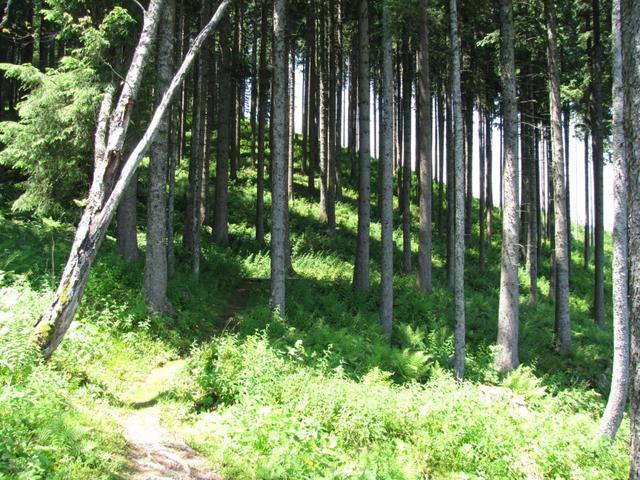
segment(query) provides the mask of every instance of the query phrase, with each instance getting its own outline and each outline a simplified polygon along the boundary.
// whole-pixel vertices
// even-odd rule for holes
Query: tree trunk
[[[586,130],[584,139],[585,155],[585,223],[584,227],[583,250],[584,268],[588,269],[590,261],[590,199],[589,158],[589,132]]]
[[[117,229],[116,239],[117,251],[125,262],[136,262],[139,258],[139,254],[137,242],[137,175],[124,192],[123,197],[117,209],[116,219]]]
[[[486,215],[487,213],[486,224],[487,228],[486,237],[489,249],[491,248],[493,233],[493,179],[493,161],[492,138],[492,122],[491,113],[487,110],[485,118],[485,141],[486,175]]]
[[[611,387],[607,405],[601,421],[600,431],[603,436],[614,439],[623,417],[627,398],[629,383],[629,346],[628,271],[628,199],[627,195],[628,179],[624,125],[624,102],[621,41],[621,21],[619,0],[614,0],[612,11],[612,60],[613,86],[612,90],[613,110],[613,131],[614,191],[613,271],[612,275],[613,289],[613,305],[614,345]]]
[[[595,323],[600,327],[604,327],[605,322],[604,305],[604,225],[603,202],[603,108],[602,81],[600,72],[602,71],[602,45],[600,39],[600,11],[599,0],[592,0],[593,30],[593,44],[591,60],[593,67],[592,86],[591,119],[592,145],[594,180],[594,205],[595,209],[594,222],[594,255],[595,267],[594,300],[593,310]]]
[[[428,0],[421,0],[421,24],[419,58],[419,66],[420,70],[418,78],[419,86],[420,121],[419,150],[420,174],[420,203],[419,249],[418,258],[417,287],[425,293],[431,293],[432,289],[432,117],[430,71],[429,57]]]
[[[554,202],[555,232],[556,298],[556,307],[555,311],[557,328],[556,347],[559,353],[568,354],[571,350],[571,333],[569,303],[569,285],[568,270],[569,256],[566,223],[566,207],[563,146],[562,136],[560,102],[560,83],[559,56],[557,50],[557,43],[555,7],[552,0],[545,0],[545,14],[547,26],[550,97],[550,112],[553,154]]]
[[[388,3],[383,5],[383,21],[382,58],[383,64],[381,124],[381,137],[382,141],[381,162],[382,166],[381,173],[382,192],[380,204],[381,216],[381,242],[382,246],[381,265],[381,281],[380,318],[381,329],[387,337],[391,336],[393,320],[393,145],[392,119],[393,77],[391,18]]]
[[[455,261],[454,276],[455,327],[454,340],[454,369],[456,378],[460,380],[464,377],[465,357],[465,343],[466,329],[465,324],[464,259],[464,251],[465,247],[464,238],[465,207],[463,142],[463,119],[462,114],[460,77],[461,73],[460,44],[458,29],[457,0],[450,0],[450,27],[452,62],[452,97],[454,125],[455,185],[455,230],[454,257]]]
[[[411,116],[412,112],[411,105],[413,73],[412,70],[412,58],[407,34],[405,34],[403,45],[402,62],[402,114],[403,120],[402,137],[403,141],[402,186],[401,192],[402,198],[403,264],[403,271],[406,275],[411,272],[412,266],[411,235],[411,202],[410,198],[411,186]]]
[[[285,126],[288,113],[286,109],[288,62],[288,53],[285,47],[286,22],[286,0],[274,0],[273,26],[274,38],[273,44],[274,60],[273,85],[273,114],[272,175],[271,179],[272,189],[271,265],[271,306],[281,317],[285,318],[285,286],[286,264],[285,258],[286,242],[286,211],[287,207],[286,186],[287,138],[288,132]]]
[[[358,68],[359,76],[358,82],[359,120],[359,170],[358,209],[358,224],[355,265],[354,270],[354,286],[356,290],[365,293],[369,292],[370,286],[369,259],[370,253],[370,121],[369,115],[370,107],[369,77],[370,73],[369,60],[369,23],[368,0],[359,0],[358,56],[359,62]]]
[[[623,62],[625,131],[629,178],[628,176],[629,266],[629,322],[631,326],[631,375],[632,383],[630,395],[631,442],[630,451],[631,460],[630,479],[635,480],[640,479],[640,310],[640,178],[637,173],[640,169],[640,98],[637,93],[640,89],[640,6],[637,0],[620,0],[621,8],[620,17],[622,21],[622,54]]]
[[[77,228],[70,254],[60,282],[50,306],[33,328],[36,340],[45,358],[49,358],[62,340],[72,321],[87,283],[89,273],[113,215],[126,187],[132,178],[155,134],[160,121],[204,41],[220,20],[231,0],[222,0],[215,14],[196,38],[153,116],[143,136],[126,161],[122,169],[118,169],[131,111],[141,83],[143,70],[147,62],[154,40],[163,1],[152,0],[145,16],[143,29],[124,82],[122,91],[113,113],[109,115],[112,98],[112,90],[108,89],[101,106],[96,130],[95,159],[95,168],[87,205]]]
[[[174,240],[167,235],[168,217],[166,189],[171,152],[169,146],[171,115],[165,115],[159,125],[157,135],[151,147],[151,160],[149,168],[149,190],[147,208],[147,234],[144,276],[144,291],[146,303],[151,311],[161,315],[172,313],[174,310],[167,296],[168,266],[167,245]],[[172,77],[174,49],[175,0],[167,0],[163,10],[164,21],[159,30],[158,51],[163,53],[157,57],[156,106],[167,89]]]
[[[292,202],[294,197],[293,186],[294,149],[295,139],[295,70],[296,64],[295,45],[290,48],[291,60],[290,68],[288,68],[289,80],[288,96],[289,100],[289,106],[288,117],[289,121],[288,126],[288,134],[289,140],[288,144],[287,173],[287,194],[288,202]]]
[[[480,187],[479,210],[478,220],[479,226],[479,270],[482,274],[485,270],[486,254],[486,244],[485,240],[486,228],[486,214],[485,209],[486,205],[485,201],[486,195],[486,168],[485,127],[483,119],[484,113],[480,104],[478,105],[479,119],[478,129],[479,141],[479,176]]]
[[[269,78],[267,63],[268,19],[269,8],[267,0],[263,0],[262,4],[261,23],[261,32],[259,62],[258,136],[257,186],[256,215],[256,242],[260,245],[264,244],[265,231],[264,206],[264,194],[265,148],[265,143],[266,123],[268,104]]]
[[[472,219],[473,195],[473,106],[473,94],[467,91],[466,102],[466,108],[464,109],[465,117],[464,121],[465,123],[466,142],[465,140],[466,153],[465,157],[466,175],[465,186],[466,190],[465,197],[465,244],[469,244],[471,239]]]
[[[504,159],[503,182],[503,236],[501,260],[500,294],[497,344],[499,349],[495,359],[495,369],[502,372],[514,370],[519,364],[518,346],[519,332],[519,291],[518,274],[519,252],[519,192],[518,186],[519,168],[517,142],[518,128],[517,101],[514,52],[514,30],[512,0],[500,0],[501,42],[500,54],[501,62],[501,78],[503,94],[503,145]]]
[[[447,277],[450,288],[454,289],[455,273],[455,263],[454,259],[455,241],[455,177],[453,127],[453,110],[451,98],[451,88],[449,88],[446,101],[447,109],[446,126],[447,158],[447,191],[446,191],[447,205]]]
[[[439,235],[442,235],[443,221],[443,204],[444,182],[445,150],[444,136],[445,132],[445,111],[444,92],[439,90],[438,95],[438,161],[439,165],[438,170],[438,205],[437,224]]]
[[[232,136],[234,125],[232,119],[235,109],[232,101],[234,97],[233,93],[232,70],[233,62],[230,41],[230,31],[228,23],[224,23],[220,28],[219,36],[220,40],[220,61],[219,86],[220,90],[218,110],[216,176],[214,221],[213,232],[214,242],[219,245],[227,245],[229,240],[228,229],[228,184],[229,180],[230,144],[233,140]]]

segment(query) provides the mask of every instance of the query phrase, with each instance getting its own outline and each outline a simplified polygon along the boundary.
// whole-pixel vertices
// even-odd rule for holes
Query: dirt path
[[[128,479],[135,480],[224,480],[219,474],[213,473],[206,459],[183,441],[173,436],[160,422],[160,407],[157,402],[171,389],[172,383],[184,366],[184,360],[180,359],[166,364],[151,371],[143,381],[133,385],[122,400],[130,409],[118,419],[130,448],[130,459],[131,463]],[[217,322],[218,332],[233,328],[232,321],[235,315],[246,307],[251,295],[265,281],[246,279],[238,286],[231,297],[230,305]]]
[[[221,476],[212,472],[207,460],[184,442],[176,438],[160,424],[160,408],[156,403],[170,387],[172,382],[184,365],[184,360],[176,360],[151,371],[144,381],[133,386],[123,399],[131,409],[127,414],[118,419],[130,448],[131,465],[128,478],[132,480],[166,480],[170,479],[183,480],[222,480]]]

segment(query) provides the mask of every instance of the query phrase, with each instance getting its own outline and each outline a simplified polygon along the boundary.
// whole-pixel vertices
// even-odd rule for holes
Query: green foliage
[[[0,123],[0,140],[6,147],[0,153],[0,164],[10,167],[22,173],[25,179],[19,186],[23,193],[13,204],[14,210],[34,212],[40,215],[74,216],[73,199],[80,199],[87,190],[92,167],[93,141],[93,132],[95,128],[95,118],[101,93],[94,69],[80,61],[66,56],[58,68],[48,70],[46,74],[37,73],[32,66],[2,66],[6,75],[19,78],[30,86],[31,92],[18,104],[19,122],[9,121]]]

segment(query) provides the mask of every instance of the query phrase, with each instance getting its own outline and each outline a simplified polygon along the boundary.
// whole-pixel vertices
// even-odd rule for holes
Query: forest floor
[[[269,308],[269,244],[256,245],[254,228],[256,173],[245,167],[230,187],[229,246],[214,245],[210,227],[203,228],[203,261],[199,277],[192,276],[189,256],[176,237],[177,269],[167,292],[177,314],[166,319],[148,314],[143,295],[143,262],[128,265],[118,257],[112,233],[101,247],[75,322],[50,362],[42,364],[30,341],[32,325],[49,303],[73,235],[72,221],[35,218],[9,209],[10,191],[0,198],[0,480],[96,480],[198,478],[251,480],[380,479],[564,479],[609,480],[627,477],[629,425],[626,418],[615,443],[600,439],[598,429],[609,386],[612,334],[610,310],[605,329],[596,328],[591,315],[593,267],[583,268],[582,243],[574,239],[570,305],[574,348],[571,356],[559,356],[553,349],[554,305],[549,293],[550,249],[543,241],[539,304],[528,304],[528,275],[520,269],[520,369],[505,375],[493,370],[499,292],[500,238],[491,239],[484,271],[479,270],[477,224],[465,256],[467,339],[465,381],[457,382],[449,371],[453,345],[453,297],[446,278],[446,227],[434,221],[433,294],[426,296],[415,290],[415,275],[394,275],[394,332],[389,343],[378,329],[380,225],[374,208],[371,229],[371,295],[360,295],[352,289],[353,258],[357,232],[357,192],[346,183],[336,210],[337,232],[329,237],[319,219],[318,197],[309,194],[297,169],[290,218],[292,257],[296,277],[287,279],[287,317],[279,318]],[[188,176],[184,161],[177,174],[177,211],[181,211]],[[394,262],[402,263],[402,230],[394,230]],[[611,305],[611,270],[606,268],[607,305]],[[415,263],[418,242],[416,226],[411,241]],[[139,229],[140,250],[145,249],[145,231]],[[608,265],[612,248],[607,235],[606,252]],[[502,230],[496,209],[494,232]],[[271,200],[267,191],[264,208],[268,213]],[[413,206],[415,227],[419,211]],[[395,225],[402,225],[397,209]],[[142,202],[140,225],[145,223]]]

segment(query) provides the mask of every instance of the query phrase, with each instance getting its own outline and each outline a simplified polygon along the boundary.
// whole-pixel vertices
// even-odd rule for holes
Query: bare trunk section
[[[402,140],[403,144],[402,167],[402,185],[401,192],[403,244],[403,271],[406,275],[411,272],[412,266],[411,235],[411,201],[410,197],[411,189],[411,117],[412,111],[411,106],[413,73],[412,70],[412,57],[409,44],[408,35],[405,33],[403,45],[402,60],[402,97],[401,101],[402,109]]]
[[[604,230],[603,171],[603,102],[601,73],[602,69],[602,45],[600,39],[600,11],[599,0],[592,0],[593,29],[592,68],[593,73],[591,89],[592,94],[591,111],[591,123],[594,181],[594,250],[595,273],[593,310],[595,323],[600,327],[604,327],[605,322],[604,291]]]
[[[168,217],[166,187],[171,151],[169,147],[170,127],[171,115],[165,115],[159,124],[156,138],[151,147],[151,160],[149,168],[149,188],[147,212],[147,235],[144,277],[144,293],[147,304],[152,312],[162,315],[174,312],[174,310],[167,296],[168,267],[167,242],[174,240],[167,235]],[[164,23],[160,27],[159,34],[157,59],[156,104],[160,101],[171,81],[173,67],[174,45],[175,0],[167,0],[163,10]]]
[[[127,159],[118,176],[114,175],[121,160],[121,154],[132,109],[155,36],[163,1],[152,0],[146,13],[143,29],[119,98],[113,113],[109,116],[112,95],[110,90],[106,93],[101,107],[96,134],[95,169],[87,206],[77,228],[70,254],[57,290],[50,306],[33,328],[36,340],[45,358],[49,358],[62,340],[72,321],[85,289],[89,273],[113,215],[126,187],[130,182],[157,130],[160,121],[204,41],[218,23],[231,0],[222,0],[210,21],[196,38],[157,108],[143,136]]]
[[[613,85],[612,89],[613,111],[613,140],[612,144],[614,165],[614,220],[613,243],[613,311],[614,345],[611,385],[610,393],[600,427],[601,435],[614,439],[623,417],[629,388],[629,346],[628,263],[628,177],[624,125],[624,97],[623,84],[620,5],[619,0],[614,0],[612,11],[612,34],[613,38],[612,57]]]
[[[392,48],[391,21],[389,7],[385,2],[383,9],[383,29],[382,52],[383,69],[382,78],[381,137],[382,141],[381,162],[381,176],[380,181],[382,185],[380,206],[381,214],[381,241],[382,245],[381,276],[380,321],[382,331],[389,337],[392,331],[393,317],[393,138],[392,123],[393,71]]]
[[[420,71],[418,76],[420,113],[419,155],[420,169],[420,200],[419,204],[420,210],[419,241],[417,284],[418,288],[426,293],[431,293],[432,289],[432,144],[432,112],[429,55],[428,0],[421,0],[421,26],[419,56]]]
[[[452,103],[454,131],[455,181],[455,225],[454,258],[455,262],[454,275],[455,329],[454,340],[454,369],[456,378],[460,380],[464,377],[466,329],[465,323],[464,258],[465,241],[464,237],[465,209],[463,141],[463,125],[460,77],[461,73],[460,44],[458,29],[457,0],[450,0],[450,28],[452,63]]]
[[[139,258],[139,254],[137,242],[137,178],[136,177],[127,188],[124,193],[116,214],[116,244],[118,252],[124,261],[129,262],[136,262]]]
[[[518,274],[519,252],[519,196],[518,181],[519,171],[517,142],[518,128],[517,103],[514,50],[513,12],[511,0],[500,0],[501,45],[500,49],[503,97],[503,146],[504,158],[503,181],[503,240],[502,245],[500,291],[497,344],[499,348],[494,363],[496,370],[504,372],[515,369],[519,363],[518,347],[519,329],[519,291]]]
[[[235,107],[232,101],[234,97],[233,92],[232,70],[233,65],[232,52],[230,41],[230,31],[227,21],[220,28],[220,49],[221,55],[220,60],[219,85],[220,91],[218,109],[218,129],[216,168],[215,199],[213,234],[214,242],[219,245],[227,245],[229,240],[228,223],[228,192],[230,153],[234,126],[233,119]]]
[[[370,218],[371,214],[370,172],[370,94],[369,90],[370,82],[369,77],[370,73],[369,60],[369,23],[368,0],[360,0],[359,4],[358,55],[359,63],[358,67],[359,77],[358,81],[359,121],[359,164],[358,215],[358,225],[356,251],[356,257],[354,269],[354,286],[356,290],[365,293],[369,291],[370,287],[369,259],[370,255]]]
[[[551,135],[552,139],[553,155],[554,205],[555,229],[556,301],[555,313],[557,330],[556,335],[556,347],[559,353],[568,354],[571,350],[571,333],[569,303],[569,282],[568,273],[569,255],[566,222],[566,208],[563,146],[562,135],[560,101],[560,81],[559,58],[557,50],[556,17],[554,4],[551,0],[545,0],[545,14],[547,25],[550,96]]]
[[[265,181],[264,177],[265,167],[265,141],[267,110],[268,106],[269,76],[267,64],[268,20],[269,9],[267,0],[262,1],[260,49],[259,58],[258,127],[257,191],[256,210],[256,242],[260,245],[264,244],[265,235],[264,202],[264,187]]]
[[[286,24],[286,0],[274,0],[273,26],[274,38],[273,42],[274,60],[273,85],[273,116],[272,120],[273,132],[272,157],[272,216],[271,239],[271,306],[281,317],[285,318],[285,286],[286,264],[285,253],[286,247],[286,211],[287,207],[286,184],[287,140],[286,117],[288,113],[286,107],[288,63],[288,55],[285,46]]]

